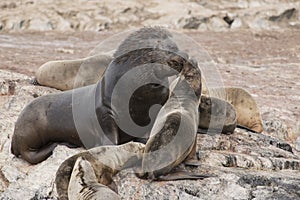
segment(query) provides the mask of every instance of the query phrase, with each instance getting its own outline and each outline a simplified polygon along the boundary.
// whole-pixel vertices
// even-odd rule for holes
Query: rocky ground
[[[12,1],[4,0],[0,4],[0,128],[0,199],[57,199],[53,180],[59,164],[68,156],[82,150],[59,146],[51,157],[42,163],[34,166],[14,157],[10,152],[10,144],[15,122],[24,106],[38,96],[53,92],[60,92],[55,89],[30,85],[29,81],[40,65],[50,60],[82,58],[89,55],[97,44],[114,33],[128,28],[151,24],[163,24],[185,33],[207,50],[214,60],[226,86],[238,86],[247,89],[253,96],[260,107],[265,127],[263,134],[256,134],[237,129],[233,135],[198,135],[198,157],[203,164],[199,167],[186,169],[214,175],[210,178],[194,181],[150,182],[139,179],[127,172],[123,172],[116,177],[120,194],[123,199],[300,199],[299,187],[300,183],[300,95],[300,60],[299,1],[285,1],[281,0],[269,1],[224,1],[220,0],[206,1],[179,1],[159,3],[159,1],[121,1],[111,6],[110,1],[56,1],[52,0],[42,1]]]

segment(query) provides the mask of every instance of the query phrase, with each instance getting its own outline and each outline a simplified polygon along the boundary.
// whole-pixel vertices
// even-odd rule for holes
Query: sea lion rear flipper
[[[22,151],[21,154],[22,158],[26,160],[27,161],[32,164],[36,164],[41,162],[43,161],[51,155],[54,149],[57,145],[57,143],[51,143],[46,146],[44,146],[40,149],[34,150],[29,149],[25,151]]]
[[[169,174],[158,177],[157,180],[162,181],[166,181],[183,180],[195,180],[207,178],[212,177],[215,175],[207,174],[203,174],[197,173],[186,171],[185,171],[180,170],[169,173]]]

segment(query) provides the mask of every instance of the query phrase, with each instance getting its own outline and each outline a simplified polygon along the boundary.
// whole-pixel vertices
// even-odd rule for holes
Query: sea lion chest
[[[164,105],[168,98],[169,94],[168,85],[159,84],[158,82],[168,81],[166,76],[162,79],[158,79],[155,74],[157,69],[156,64],[146,63],[139,59],[129,58],[131,59],[115,59],[110,64],[101,80],[97,83],[96,96],[96,110],[101,110],[101,114],[97,113],[101,125],[101,119],[108,117],[113,118],[117,124],[119,133],[124,137],[120,137],[120,143],[129,142],[126,140],[131,140],[134,138],[145,138],[147,134],[149,134],[158,113],[162,105]],[[133,135],[132,137],[128,135]]]

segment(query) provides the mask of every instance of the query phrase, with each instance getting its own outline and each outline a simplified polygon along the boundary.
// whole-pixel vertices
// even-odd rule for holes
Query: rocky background
[[[123,172],[116,176],[119,192],[123,199],[292,199],[300,199],[300,71],[300,5],[300,1],[270,0],[255,1],[247,0],[213,0],[137,1],[130,0],[104,1],[83,0],[63,1],[47,0],[43,1],[17,0],[2,0],[0,4],[0,172],[0,199],[57,199],[54,182],[56,169],[65,158],[84,149],[70,149],[64,146],[59,146],[51,157],[40,164],[32,166],[10,154],[10,144],[15,122],[25,105],[37,97],[45,94],[59,91],[51,88],[30,85],[30,80],[39,66],[50,60],[83,58],[87,56],[97,44],[114,33],[132,28],[147,25],[163,25],[184,32],[205,48],[215,61],[226,86],[238,86],[247,89],[256,100],[261,110],[265,128],[263,134],[256,134],[237,129],[233,135],[199,135],[197,155],[202,164],[198,167],[185,167],[189,170],[213,176],[203,180],[187,181],[151,182],[139,179],[129,172]]]
[[[298,0],[212,0],[182,0],[166,1],[152,0],[148,1],[138,0],[125,0],[127,1],[115,0],[111,1],[81,0],[70,1],[64,0],[61,1],[49,0],[40,1],[36,0],[2,0],[0,4],[1,13],[0,26],[0,30],[30,30],[47,31],[51,30],[68,31],[87,31],[120,30],[147,25],[160,24],[164,24],[171,28],[178,29],[209,30],[221,31],[231,29],[241,29],[246,28],[264,30],[278,30],[282,28],[286,28],[299,29],[300,25],[299,19],[300,3]]]

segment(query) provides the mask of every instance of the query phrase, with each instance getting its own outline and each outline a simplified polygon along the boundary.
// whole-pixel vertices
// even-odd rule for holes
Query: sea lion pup
[[[223,99],[231,104],[232,104],[236,111],[237,123],[238,127],[249,129],[249,130],[258,133],[262,133],[263,129],[262,121],[259,109],[254,99],[249,92],[242,88],[234,87],[227,87],[223,88],[215,88],[211,90],[216,96],[220,96],[221,97],[223,95],[217,95],[225,90],[225,99]]]
[[[125,144],[116,146],[106,146],[96,147],[80,153],[66,159],[60,166],[57,171],[55,181],[57,193],[60,200],[66,200],[71,197],[77,195],[85,196],[84,195],[90,194],[90,197],[99,197],[97,195],[104,190],[109,193],[117,193],[117,189],[112,177],[121,170],[133,167],[136,167],[136,165],[141,158],[145,145],[141,143],[134,142],[130,142]],[[81,163],[80,159],[77,163],[79,158],[90,164],[87,168],[75,168]],[[82,173],[74,173],[74,170],[78,170]],[[91,182],[88,183],[84,181],[88,178]],[[103,188],[102,189],[101,184],[108,187]],[[89,170],[90,166],[92,167],[93,171]],[[81,190],[75,190],[82,186]],[[79,185],[81,181],[83,184]]]
[[[36,99],[24,108],[16,123],[12,141],[11,149],[12,153],[23,158],[30,163],[35,164],[41,162],[51,155],[53,150],[58,143],[67,143],[76,146],[83,146],[87,148],[109,144],[121,144],[141,138],[147,138],[150,132],[154,122],[159,110],[154,110],[150,117],[149,110],[155,104],[164,105],[169,96],[168,77],[178,74],[182,69],[186,59],[187,55],[179,50],[176,44],[172,39],[171,33],[165,29],[157,27],[145,27],[131,34],[124,40],[115,53],[115,58],[109,65],[100,81],[97,84],[79,88],[69,91],[43,96]],[[124,121],[125,125],[129,116],[121,116],[123,110],[112,104],[112,97],[116,85],[128,71],[141,75],[128,77],[122,85],[127,86],[116,95],[116,100],[124,104],[123,98],[127,93],[129,86],[141,86],[130,96],[129,107],[130,117],[134,122],[140,126],[146,126],[146,128],[139,132],[134,136],[127,134],[133,132],[127,132],[122,130],[116,122]],[[87,104],[92,98],[95,102],[95,104],[86,108],[86,106],[81,106],[82,112],[74,113],[72,107],[73,104],[78,105]],[[97,123],[102,129],[92,129],[93,123],[90,118],[90,114],[96,111],[96,119]],[[74,102],[72,98],[74,93],[85,98],[85,101]],[[86,125],[78,132],[78,123]],[[80,119],[74,122],[77,113]],[[81,140],[83,136],[86,140]]]

